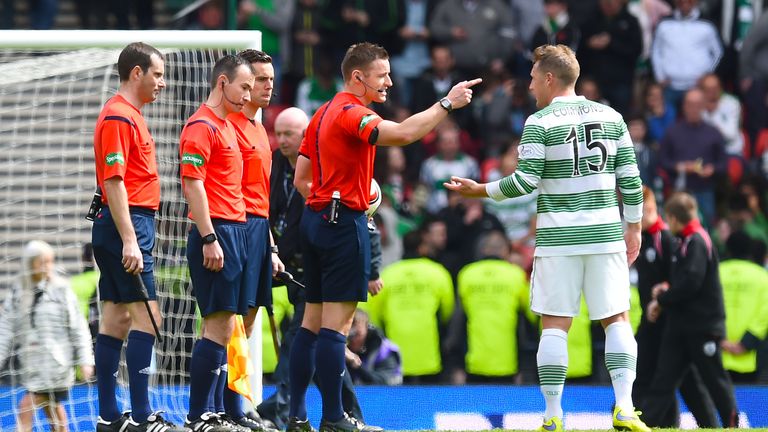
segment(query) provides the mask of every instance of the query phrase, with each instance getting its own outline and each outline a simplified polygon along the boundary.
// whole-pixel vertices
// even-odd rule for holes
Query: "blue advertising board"
[[[388,430],[486,430],[494,428],[515,429],[534,429],[541,425],[543,402],[537,386],[488,386],[400,386],[396,387],[360,386],[357,391],[367,423],[381,426]],[[611,387],[566,385],[563,399],[566,428],[571,429],[610,429],[613,394]],[[745,427],[768,427],[768,386],[743,386],[736,389],[741,425]],[[73,389],[67,403],[71,431],[93,431],[97,413],[96,386],[79,385]],[[166,418],[179,423],[183,421],[188,402],[188,388],[180,386],[157,388],[152,391],[153,407],[167,411]],[[13,431],[15,423],[13,413],[23,392],[19,388],[0,387],[0,429]],[[311,387],[307,397],[309,416],[313,423],[319,423],[321,403],[317,390]],[[688,411],[683,406],[682,427],[692,429],[696,425]],[[119,401],[127,408],[125,389],[120,389]],[[264,386],[264,396],[274,393],[274,387]],[[44,423],[44,415],[38,413],[39,424]],[[35,430],[49,430],[41,427]]]

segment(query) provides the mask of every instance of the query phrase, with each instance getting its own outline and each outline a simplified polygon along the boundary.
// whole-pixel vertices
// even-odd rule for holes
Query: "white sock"
[[[545,421],[555,417],[563,418],[563,413],[561,401],[568,364],[567,333],[558,329],[543,329],[537,354],[537,362],[540,388],[546,404],[546,409],[544,415]]]
[[[623,410],[633,412],[634,406],[632,399],[632,388],[636,375],[637,351],[637,344],[629,322],[615,322],[605,328],[606,337],[605,348],[605,363],[610,375],[615,395],[616,405]]]

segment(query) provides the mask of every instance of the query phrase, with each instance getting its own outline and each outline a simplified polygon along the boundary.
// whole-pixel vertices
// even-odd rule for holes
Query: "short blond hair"
[[[550,73],[565,86],[574,86],[580,74],[580,66],[573,50],[567,46],[562,44],[556,45],[542,45],[536,48],[533,53],[533,57],[534,63],[538,63],[539,70],[545,73]]]

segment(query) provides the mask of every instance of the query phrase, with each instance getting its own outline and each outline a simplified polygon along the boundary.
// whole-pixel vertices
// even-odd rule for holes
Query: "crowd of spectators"
[[[462,303],[478,296],[461,280],[462,268],[488,258],[489,233],[500,233],[509,245],[493,253],[525,271],[530,271],[536,210],[535,197],[493,203],[462,199],[441,186],[452,174],[489,182],[514,171],[519,136],[526,118],[537,110],[528,92],[531,50],[543,43],[566,44],[575,50],[582,67],[578,93],[611,106],[624,115],[634,142],[643,183],[651,188],[659,204],[675,190],[687,190],[697,198],[704,224],[726,258],[728,236],[733,232],[745,232],[754,242],[753,261],[766,268],[768,174],[768,9],[762,1],[672,0],[241,0],[236,12],[238,28],[262,30],[262,48],[274,58],[278,94],[269,109],[276,112],[295,104],[310,114],[340,88],[340,70],[335,70],[348,45],[365,40],[383,45],[390,53],[393,82],[387,103],[373,107],[385,117],[398,121],[435,103],[455,82],[479,76],[484,79],[472,108],[457,112],[415,146],[378,149],[375,175],[386,197],[377,215],[385,266],[414,267],[413,278],[400,285],[387,277],[402,278],[406,270],[392,267],[381,272],[387,288],[380,305],[373,305],[371,317],[401,349],[405,382],[463,381],[465,369],[477,381],[476,359],[482,356],[472,344],[472,310],[464,310]],[[503,371],[503,376],[520,373],[522,381],[536,381],[533,355],[538,329],[523,313],[515,328],[521,367]],[[179,28],[218,29],[226,27],[226,1],[210,0],[175,25]],[[404,339],[396,335],[401,318],[386,302],[416,305],[411,298],[421,286],[426,291],[416,296],[425,306],[407,310],[428,315],[423,326]],[[122,2],[137,13],[134,28],[150,28],[153,24],[151,2]],[[31,23],[53,22],[56,0],[30,2],[43,14]],[[585,356],[600,356],[601,331],[583,337],[592,344]],[[3,0],[2,25],[13,26],[12,2]],[[424,259],[447,271],[451,278],[425,276],[437,273]],[[89,14],[81,15],[82,27],[93,27]],[[119,29],[124,23],[102,20]],[[515,304],[504,306],[513,314]],[[412,363],[415,354],[423,365]],[[754,378],[765,380],[765,371]]]

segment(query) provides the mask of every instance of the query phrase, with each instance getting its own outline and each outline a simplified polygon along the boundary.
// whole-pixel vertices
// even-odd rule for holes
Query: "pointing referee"
[[[369,43],[358,43],[348,49],[341,66],[345,84],[343,91],[319,108],[311,120],[299,151],[294,184],[307,201],[300,225],[300,241],[303,252],[307,303],[302,325],[295,338],[290,356],[291,399],[288,432],[311,431],[306,411],[305,396],[308,384],[315,370],[321,383],[322,413],[320,432],[343,431],[372,431],[381,429],[363,425],[342,411],[341,386],[345,371],[345,352],[346,340],[358,302],[367,300],[370,265],[370,244],[365,213],[368,205],[376,145],[406,145],[423,137],[452,111],[471,102],[472,89],[481,79],[459,83],[450,90],[447,96],[427,109],[398,123],[384,120],[366,106],[373,102],[384,103],[391,85],[389,57],[385,48]],[[381,287],[371,284],[371,294],[375,295]]]

